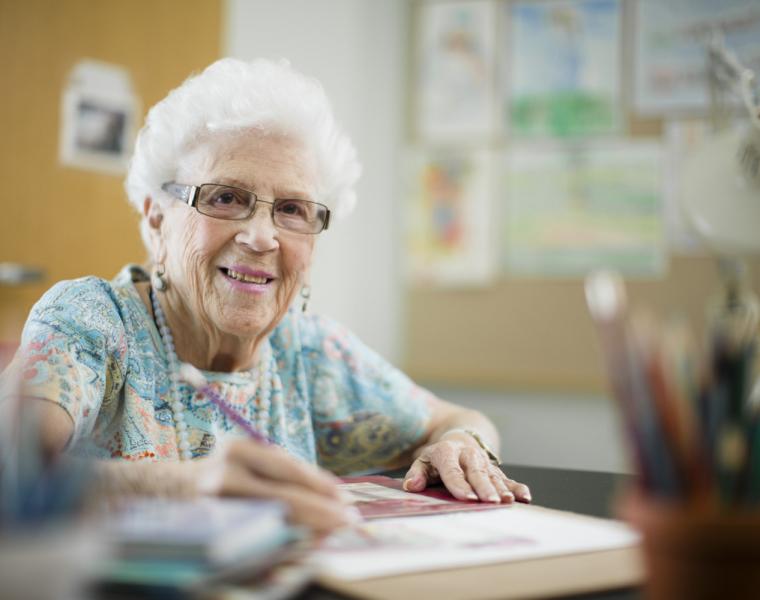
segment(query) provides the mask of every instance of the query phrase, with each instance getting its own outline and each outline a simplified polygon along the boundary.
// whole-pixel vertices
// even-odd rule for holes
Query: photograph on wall
[[[492,1],[471,1],[421,4],[417,14],[416,55],[417,62],[414,104],[415,129],[420,140],[437,141],[460,138],[483,138],[492,136],[495,119],[494,51],[495,33],[495,9]]]
[[[505,112],[510,132],[516,137],[563,137],[605,134],[617,131],[620,124],[620,61],[621,2],[617,0],[581,0],[577,2],[552,1],[505,3],[509,33],[503,40],[506,73],[503,80],[507,88]]]
[[[760,74],[760,2],[753,0],[640,0],[635,3],[634,104],[637,112],[651,116],[682,112],[705,114],[709,106],[707,70],[707,46],[716,33],[722,34],[726,45],[746,67]]]
[[[621,142],[607,142],[579,147],[554,147],[514,148],[505,158],[504,191],[503,260],[507,272],[527,276],[582,277],[595,268],[611,268],[630,276],[653,277],[662,276],[666,266],[661,184],[661,147],[654,141]]]
[[[489,152],[419,152],[410,155],[409,200],[407,223],[407,248],[409,281],[414,284],[438,284],[450,286],[487,284],[492,280],[496,267],[496,257],[493,249],[492,186],[492,158]]]
[[[125,173],[133,145],[135,123],[138,116],[139,104],[132,88],[129,73],[121,67],[90,60],[82,60],[73,69],[62,97],[59,157],[62,164],[87,170],[118,174]]]

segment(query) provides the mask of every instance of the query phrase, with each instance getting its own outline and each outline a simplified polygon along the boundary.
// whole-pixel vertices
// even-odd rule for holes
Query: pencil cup
[[[651,600],[687,599],[692,600],[723,599],[741,600],[760,597],[760,511],[728,511],[724,508],[693,507],[662,504],[639,497],[629,497],[621,508],[622,515],[642,534],[642,550],[647,571],[646,596]]]

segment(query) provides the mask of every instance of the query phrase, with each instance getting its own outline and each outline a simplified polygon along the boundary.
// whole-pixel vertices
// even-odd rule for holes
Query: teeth
[[[248,275],[243,274],[235,271],[231,269],[228,269],[227,273],[229,277],[247,283],[266,284],[268,278]]]

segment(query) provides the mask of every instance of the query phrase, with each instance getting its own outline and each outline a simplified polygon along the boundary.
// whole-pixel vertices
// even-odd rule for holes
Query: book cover
[[[343,477],[341,488],[350,493],[354,500],[354,504],[365,519],[438,514],[456,512],[490,510],[509,507],[509,504],[499,504],[474,501],[464,501],[456,499],[443,487],[429,488],[421,492],[407,492],[403,490],[401,479],[396,479],[385,476],[364,476],[360,477]]]

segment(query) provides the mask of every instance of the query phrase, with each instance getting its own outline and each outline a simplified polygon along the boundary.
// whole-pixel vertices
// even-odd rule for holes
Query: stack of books
[[[286,507],[282,503],[245,499],[201,498],[190,501],[143,499],[131,503],[115,516],[106,527],[113,550],[113,558],[105,564],[97,587],[102,592],[151,594],[163,597],[182,597],[222,581],[249,580],[281,560],[299,537],[300,532],[286,523]]]

